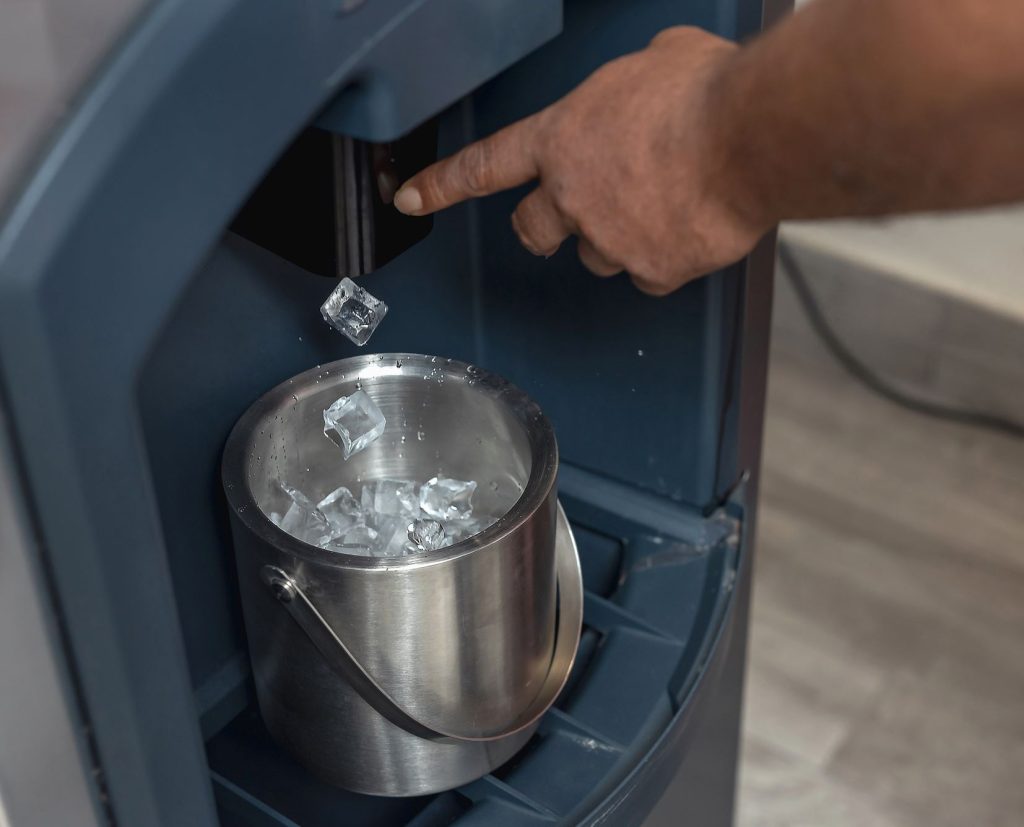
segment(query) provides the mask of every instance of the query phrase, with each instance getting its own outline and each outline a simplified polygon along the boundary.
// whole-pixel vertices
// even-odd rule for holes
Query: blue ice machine
[[[0,149],[0,819],[15,827],[162,827],[515,826],[564,824],[728,826],[733,820],[771,295],[772,245],[768,238],[751,257],[660,300],[640,294],[625,278],[595,279],[581,268],[571,243],[548,261],[521,250],[507,220],[522,190],[462,205],[427,220],[404,219],[375,201],[373,181],[394,180],[559,98],[606,60],[642,47],[663,27],[691,23],[739,39],[763,27],[763,0],[125,0],[76,6],[62,22],[50,8],[51,75],[25,86],[34,104],[4,128],[23,139]],[[572,677],[534,736],[500,769],[463,787],[419,798],[382,798],[349,793],[312,777],[269,737],[255,706],[219,463],[228,432],[254,399],[292,374],[358,352],[319,318],[318,306],[340,276],[354,275],[392,308],[366,350],[436,354],[474,363],[509,378],[539,402],[555,426],[562,458],[559,491],[578,543],[585,584],[584,627]],[[42,71],[26,56],[25,73]]]

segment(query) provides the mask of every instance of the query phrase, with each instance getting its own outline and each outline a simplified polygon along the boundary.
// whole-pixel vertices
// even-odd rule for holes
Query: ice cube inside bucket
[[[269,427],[256,434],[253,455],[264,458],[251,482],[256,503],[265,514],[286,514],[291,503],[278,482],[303,492],[342,531],[354,527],[357,508],[341,488],[357,501],[368,496],[370,510],[408,518],[403,527],[421,516],[460,520],[458,540],[473,536],[473,526],[487,526],[513,508],[529,483],[534,453],[529,428],[541,415],[535,404],[511,386],[472,367],[440,358],[398,354],[393,356],[363,356],[324,366],[295,378],[283,387]],[[411,492],[410,481],[419,487],[419,502]]]

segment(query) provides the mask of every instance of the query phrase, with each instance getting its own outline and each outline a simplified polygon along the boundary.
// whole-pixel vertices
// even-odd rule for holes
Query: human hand
[[[740,259],[775,222],[759,210],[739,182],[732,180],[724,129],[718,128],[714,103],[715,84],[737,49],[734,44],[698,29],[680,27],[662,31],[646,49],[607,63],[563,99],[423,170],[404,184],[395,197],[395,206],[406,214],[425,215],[463,201],[539,179],[539,185],[518,204],[511,222],[522,244],[533,254],[551,256],[571,233],[579,236],[578,255],[585,266],[600,277],[627,270],[638,289],[653,295],[665,295],[694,278]]]

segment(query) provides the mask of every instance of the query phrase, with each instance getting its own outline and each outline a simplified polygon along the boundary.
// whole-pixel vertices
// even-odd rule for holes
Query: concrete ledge
[[[938,291],[1024,321],[1024,204],[962,212],[911,215],[888,218],[785,223],[781,235],[804,247],[832,253],[908,282]]]
[[[808,279],[823,310],[836,332],[857,356],[880,375],[921,396],[937,402],[993,413],[1024,422],[1024,319],[893,274],[876,266],[865,256],[852,256],[843,250],[803,241],[798,233],[783,232],[783,236]],[[811,329],[781,268],[776,280],[775,345],[815,360],[832,358]]]

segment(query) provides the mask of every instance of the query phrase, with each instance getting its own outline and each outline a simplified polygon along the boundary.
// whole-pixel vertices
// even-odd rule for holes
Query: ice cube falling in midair
[[[327,322],[358,346],[364,346],[388,311],[387,305],[370,294],[347,277],[342,279],[326,300],[321,307],[321,313]]]

